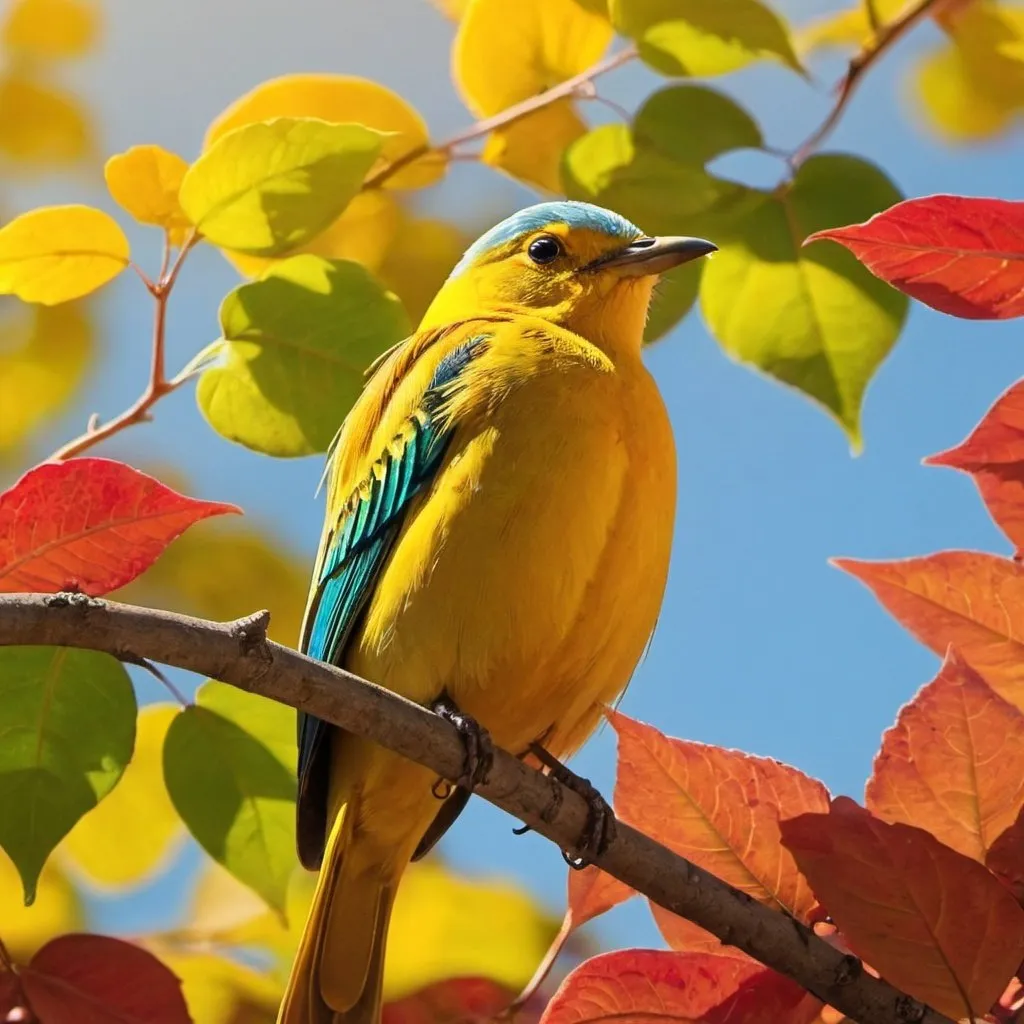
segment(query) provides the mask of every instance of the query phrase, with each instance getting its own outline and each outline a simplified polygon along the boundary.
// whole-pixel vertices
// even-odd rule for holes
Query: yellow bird
[[[321,873],[280,1013],[279,1024],[374,1024],[379,1018],[388,920],[403,870],[452,823],[487,764],[482,725],[496,745],[522,756],[536,743],[557,759],[571,755],[597,727],[603,708],[624,690],[654,628],[666,581],[674,519],[676,462],[671,428],[658,389],[641,360],[642,337],[655,279],[664,271],[716,249],[701,238],[649,238],[627,219],[593,205],[564,201],[530,206],[488,231],[469,249],[431,305],[416,333],[380,358],[329,455],[326,518],[302,634],[302,650],[445,713],[467,737],[467,770],[444,804],[431,772],[367,741],[301,715],[297,838],[300,860]]]

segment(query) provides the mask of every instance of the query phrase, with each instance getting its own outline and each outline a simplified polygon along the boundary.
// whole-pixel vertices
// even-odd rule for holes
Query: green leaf
[[[380,151],[383,135],[360,124],[335,124],[310,118],[282,118],[240,126],[222,137],[192,165],[182,181],[178,199],[186,215],[212,244],[246,253],[273,256],[300,246],[324,230],[339,216],[357,192]]]
[[[731,356],[799,389],[830,411],[845,429],[855,450],[860,448],[860,406],[868,382],[897,339],[907,311],[908,298],[872,276],[846,249],[821,244],[802,249],[803,240],[814,231],[864,220],[900,200],[900,193],[876,166],[851,156],[819,155],[805,162],[792,183],[771,193],[749,190],[728,208],[706,214],[700,226],[721,248],[705,265],[700,288],[701,310],[710,330]]]
[[[777,59],[800,74],[802,70],[785,23],[769,7],[757,0],[611,0],[610,7],[613,24],[620,32],[636,41],[642,58],[658,71],[670,75],[713,76],[737,70],[756,60],[767,58]]]
[[[0,809],[0,844],[16,864],[24,886],[26,905],[33,901],[40,870],[52,850],[82,816],[115,787],[133,753],[137,707],[131,681],[121,664],[107,654],[66,648],[25,646],[0,649]]]
[[[376,356],[409,333],[410,327],[400,300],[381,286],[363,266],[349,261],[333,261],[306,254],[278,263],[258,281],[242,285],[226,297],[220,311],[226,364],[204,371],[197,389],[197,402],[208,421],[223,437],[275,456],[296,456],[325,451],[364,383],[364,372]]]
[[[211,680],[199,688],[196,704],[183,710],[170,726],[164,745],[164,777],[170,797],[186,826],[207,853],[283,915],[288,881],[297,863],[294,848],[295,757],[295,720],[290,708]]]

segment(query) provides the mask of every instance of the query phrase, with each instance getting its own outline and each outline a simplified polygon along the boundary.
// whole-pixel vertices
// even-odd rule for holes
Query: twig
[[[186,256],[199,239],[194,230],[183,244],[169,270],[169,248],[165,245],[160,277],[155,283],[143,276],[142,280],[152,295],[155,303],[151,366],[147,387],[141,396],[127,409],[106,423],[100,423],[96,414],[91,415],[85,432],[62,446],[50,457],[50,461],[61,461],[78,455],[129,427],[149,419],[149,410],[161,398],[177,388],[183,382],[167,380],[165,372],[165,347],[167,304]]]
[[[893,21],[880,29],[875,25],[874,38],[850,59],[846,73],[838,85],[836,97],[832,108],[821,123],[790,156],[789,163],[795,171],[807,158],[834,130],[844,113],[857,87],[867,71],[901,39],[918,24],[925,19],[937,13],[939,9],[957,0],[919,0]],[[869,19],[874,9],[873,4],[868,2]]]
[[[366,180],[363,188],[378,188],[399,171],[427,154],[438,153],[447,156],[464,144],[485,136],[498,129],[506,127],[561,99],[570,98],[576,94],[580,87],[636,58],[637,52],[635,45],[629,45],[595,65],[539,94],[512,106],[489,118],[480,121],[435,146],[427,144],[416,147],[382,168]]]
[[[190,670],[295,707],[380,744],[427,767],[444,779],[456,779],[463,769],[465,750],[454,727],[429,711],[389,691],[265,639],[266,614],[228,623],[215,623],[173,613],[95,600],[70,602],[66,595],[0,594],[0,646],[34,644],[78,647],[147,659]],[[860,962],[817,937],[812,929],[789,916],[765,906],[621,822],[612,841],[595,860],[599,867],[670,911],[684,917],[792,979],[819,998],[861,1024],[951,1024],[949,1019],[922,1005],[861,968]],[[479,795],[527,824],[563,849],[574,849],[587,821],[588,805],[579,795],[499,749],[487,782],[478,789]]]

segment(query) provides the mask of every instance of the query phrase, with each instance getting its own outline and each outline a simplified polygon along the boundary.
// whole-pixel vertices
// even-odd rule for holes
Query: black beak
[[[597,270],[614,269],[624,276],[649,276],[661,274],[679,265],[715,252],[718,247],[709,241],[700,238],[681,236],[641,237],[622,250],[595,261],[586,268]]]

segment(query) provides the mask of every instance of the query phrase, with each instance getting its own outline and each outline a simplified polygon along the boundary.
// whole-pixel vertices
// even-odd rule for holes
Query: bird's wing
[[[431,481],[443,460],[454,428],[442,413],[444,404],[458,386],[459,375],[473,357],[482,350],[488,335],[476,333],[457,343],[440,359],[419,402],[378,456],[350,487],[336,514],[328,518],[314,574],[314,584],[303,627],[301,650],[320,661],[341,665],[349,638],[387,560],[413,498]],[[325,837],[327,792],[326,724],[313,716],[299,714],[299,734],[297,839],[300,859],[308,868],[318,865]],[[394,361],[409,354],[397,352],[389,361],[392,377],[396,373]],[[337,458],[351,458],[351,450],[336,452]],[[339,444],[345,446],[347,432],[347,426],[341,433]],[[394,389],[385,385],[385,402]]]

